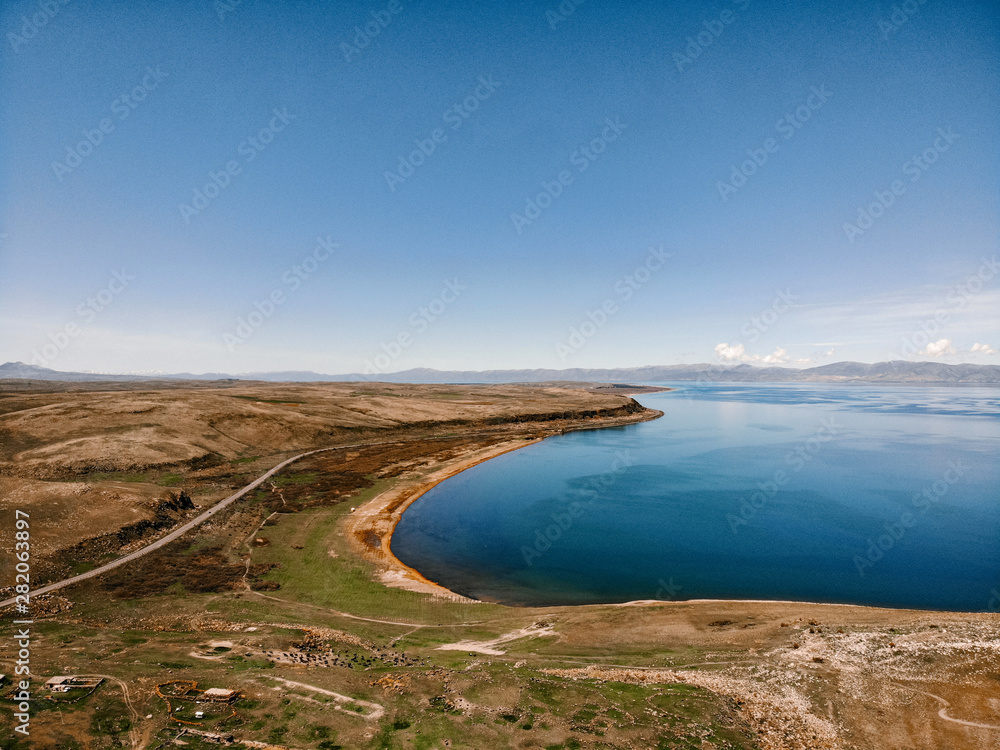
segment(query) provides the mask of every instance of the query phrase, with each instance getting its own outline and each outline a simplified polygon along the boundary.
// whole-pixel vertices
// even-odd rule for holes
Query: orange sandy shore
[[[353,547],[360,556],[378,564],[380,580],[387,585],[458,601],[473,603],[478,601],[457,594],[428,579],[418,571],[400,561],[391,551],[391,541],[395,528],[406,509],[431,489],[445,480],[481,463],[498,456],[538,442],[543,438],[527,439],[508,439],[490,447],[476,450],[427,474],[416,477],[404,477],[393,487],[370,500],[347,517],[346,530]],[[364,542],[377,537],[380,541],[377,546]]]

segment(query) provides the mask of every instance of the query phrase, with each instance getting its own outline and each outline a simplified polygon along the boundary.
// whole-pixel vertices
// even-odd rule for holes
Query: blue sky
[[[0,361],[21,360],[64,370],[235,372],[305,368],[330,373],[435,368],[612,367],[718,361],[807,366],[841,360],[932,359],[947,362],[1000,363],[1000,183],[1000,5],[996,2],[580,2],[209,2],[127,3],[33,0],[2,3],[0,95]]]

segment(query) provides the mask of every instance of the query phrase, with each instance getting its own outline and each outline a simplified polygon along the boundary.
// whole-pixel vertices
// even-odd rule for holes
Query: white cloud
[[[955,354],[956,351],[950,339],[941,339],[935,342],[929,342],[926,347],[918,352],[919,355],[933,357]]]
[[[721,343],[715,346],[715,351],[719,359],[727,362],[736,361],[750,361],[751,359],[746,354],[744,345],[740,343],[731,346],[727,343]]]
[[[987,344],[974,343],[969,352],[978,353],[990,355],[997,354],[998,350]]]
[[[726,342],[715,345],[714,349],[718,358],[725,362],[762,362],[768,364],[779,364],[789,362],[789,357],[785,348],[779,347],[771,354],[764,356],[747,354],[743,343],[730,344]]]
[[[768,364],[779,364],[788,362],[789,358],[786,349],[778,347],[773,353],[764,357],[762,361]]]

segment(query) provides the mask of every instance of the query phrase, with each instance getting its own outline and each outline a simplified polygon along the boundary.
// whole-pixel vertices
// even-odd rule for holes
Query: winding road
[[[84,573],[41,587],[29,593],[29,598],[45,594],[100,575],[161,548],[198,526],[237,500],[256,488],[290,464],[304,457],[320,452],[395,443],[401,441],[386,441],[379,443],[365,443],[323,448],[305,452],[283,461],[252,482],[161,538],[140,549]],[[15,597],[0,602],[0,609],[17,603]]]
[[[934,694],[904,685],[897,682],[890,682],[895,686],[929,697],[944,705],[938,712],[938,715],[941,719],[958,724],[971,727],[996,730],[1000,730],[1000,726],[991,724],[979,723],[955,718],[947,714],[947,710],[950,706],[949,702],[943,698]]]

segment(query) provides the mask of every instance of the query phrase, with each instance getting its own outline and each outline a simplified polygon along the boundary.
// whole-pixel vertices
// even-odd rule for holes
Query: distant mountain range
[[[504,383],[566,381],[579,382],[626,382],[630,383],[678,381],[739,382],[872,382],[926,384],[971,384],[1000,385],[1000,365],[948,364],[932,362],[897,361],[876,363],[842,362],[804,369],[739,365],[722,365],[700,364],[601,369],[534,369],[467,371],[442,371],[424,368],[416,368],[399,372],[373,375],[360,374],[328,375],[305,371],[260,372],[235,375],[219,373],[193,374],[188,373],[147,375],[62,372],[19,362],[10,362],[0,365],[0,379],[22,379],[74,382],[182,380],[251,380],[277,382],[317,382],[376,381],[400,383]]]

